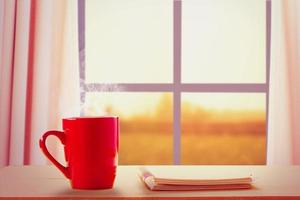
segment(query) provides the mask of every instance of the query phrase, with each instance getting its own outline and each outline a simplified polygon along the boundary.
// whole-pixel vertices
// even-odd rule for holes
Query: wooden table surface
[[[172,199],[176,198],[187,199],[260,199],[300,199],[300,166],[277,167],[263,166],[147,166],[155,175],[162,176],[192,177],[197,178],[205,178],[252,175],[254,179],[254,188],[247,190],[203,191],[176,191],[172,192],[160,191],[149,191],[137,176],[139,166],[119,166],[118,168],[116,181],[113,189],[105,190],[77,190],[71,189],[69,182],[57,169],[52,166],[10,166],[8,167],[0,168],[0,198],[38,198],[51,199],[49,198],[72,199],[103,199],[119,198],[122,199]]]

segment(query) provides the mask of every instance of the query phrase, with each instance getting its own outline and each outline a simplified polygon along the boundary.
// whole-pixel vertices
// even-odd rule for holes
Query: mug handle
[[[70,175],[69,168],[64,166],[57,161],[49,152],[46,145],[46,140],[48,136],[52,135],[58,137],[63,145],[65,145],[66,140],[64,132],[52,130],[53,131],[48,131],[41,137],[43,138],[39,140],[39,145],[41,149],[47,158],[63,173],[66,177],[70,179]]]

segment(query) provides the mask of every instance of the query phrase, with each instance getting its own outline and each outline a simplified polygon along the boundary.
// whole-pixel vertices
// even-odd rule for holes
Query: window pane
[[[264,83],[266,75],[266,53],[266,11],[265,0],[184,0],[182,4],[182,81],[188,83]]]
[[[89,116],[93,116],[111,114],[116,115],[120,117],[120,143],[119,164],[172,164],[173,139],[172,128],[172,95],[169,93],[131,93],[125,92],[123,93],[87,93],[85,107],[85,115]]]
[[[182,96],[182,117],[181,121],[182,125],[182,140],[181,159],[183,164],[266,164],[266,119],[265,102],[266,104],[265,94],[257,93],[184,93]]]
[[[172,63],[173,41],[173,7],[172,0],[90,0],[86,2],[86,33],[85,38],[86,50],[86,82],[115,83],[161,83],[172,82]]]

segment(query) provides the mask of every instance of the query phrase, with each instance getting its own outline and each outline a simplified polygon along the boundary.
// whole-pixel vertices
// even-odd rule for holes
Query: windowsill
[[[139,179],[137,175],[138,170],[136,166],[119,166],[114,188],[109,190],[75,190],[71,189],[69,182],[59,171],[52,166],[26,166],[22,167],[10,166],[8,167],[0,168],[0,198],[7,197],[24,197],[29,198],[33,197],[52,198],[81,198],[85,199],[94,198],[120,198],[124,199],[129,198],[135,198],[139,199],[144,198],[166,198],[170,199],[177,198],[195,197],[221,199],[247,199],[251,198],[260,199],[274,199],[274,197],[282,199],[300,199],[300,166],[275,167],[265,166],[149,166],[149,169],[158,170],[163,173],[172,171],[178,173],[188,173],[192,171],[201,173],[208,172],[221,172],[228,173],[228,170],[234,172],[243,172],[254,175],[254,187],[249,190],[204,191],[182,192],[161,192],[148,190]]]

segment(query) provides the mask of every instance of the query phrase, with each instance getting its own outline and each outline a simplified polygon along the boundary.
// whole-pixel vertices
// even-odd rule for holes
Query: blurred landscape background
[[[253,164],[257,165],[266,163],[266,117],[264,95],[258,94],[207,94],[203,95],[195,94],[182,94],[181,117],[181,164]],[[171,93],[139,94],[112,94],[91,93],[87,98],[87,105],[84,111],[86,115],[96,115],[111,114],[120,116],[120,141],[119,164],[173,164],[173,102]],[[217,100],[223,102],[224,105],[217,104]],[[237,95],[245,97],[239,99]],[[204,101],[200,100],[205,98],[209,98]],[[195,95],[199,95],[198,101]],[[246,107],[249,103],[253,105]],[[152,101],[152,105],[148,103]],[[130,108],[123,108],[125,106]],[[210,103],[216,101],[216,103]]]
[[[84,82],[91,83],[107,84],[113,88],[94,88],[86,93],[85,106],[85,115],[119,115],[121,123],[119,164],[173,164],[173,92],[167,92],[130,92],[114,83],[145,84],[159,83],[164,84],[175,84],[174,73],[180,74],[180,84],[253,84],[267,84],[266,51],[266,1],[254,0],[242,1],[238,0],[226,1],[182,1],[182,7],[181,26],[180,30],[174,29],[174,6],[173,1],[152,0],[152,1],[115,2],[111,0],[99,1],[95,0],[86,4],[85,56],[86,74]],[[181,99],[181,138],[180,159],[182,164],[266,164],[266,95],[267,91],[254,93],[245,91],[239,91],[235,93],[210,92],[204,93],[192,90],[194,92],[181,92]],[[178,33],[182,47],[175,51],[174,35]],[[180,66],[175,70],[173,61],[176,56],[180,56]]]

